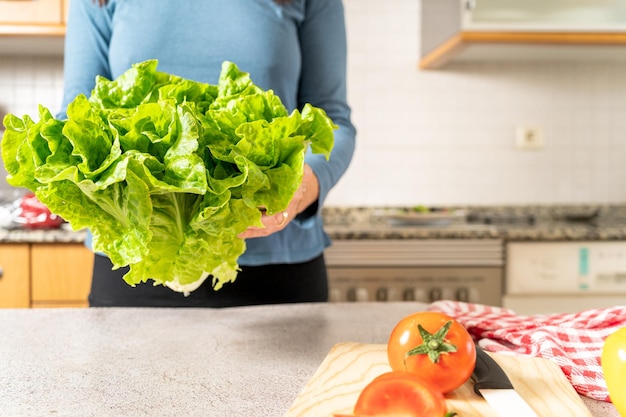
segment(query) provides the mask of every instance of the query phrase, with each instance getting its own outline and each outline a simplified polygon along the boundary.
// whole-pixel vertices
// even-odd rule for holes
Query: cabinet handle
[[[0,280],[3,276],[4,271],[2,267],[0,267]]]

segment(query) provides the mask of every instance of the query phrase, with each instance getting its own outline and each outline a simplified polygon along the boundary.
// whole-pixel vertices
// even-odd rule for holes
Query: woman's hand
[[[305,164],[302,184],[296,191],[286,210],[272,215],[263,214],[261,218],[264,227],[249,227],[246,231],[238,236],[243,239],[267,236],[283,229],[287,226],[289,222],[317,200],[319,195],[319,184],[316,176],[308,165]]]

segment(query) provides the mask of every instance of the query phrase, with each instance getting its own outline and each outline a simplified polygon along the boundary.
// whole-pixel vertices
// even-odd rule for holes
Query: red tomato
[[[476,358],[476,351],[472,337],[460,323],[445,314],[437,312],[417,312],[406,317],[399,321],[391,332],[387,347],[388,360],[392,369],[398,371],[407,371],[413,373],[445,394],[463,385],[470,377],[474,369]]]
[[[401,417],[444,417],[448,411],[443,394],[429,385],[413,374],[395,371],[383,374],[372,381],[362,390],[357,400],[354,410],[354,416]]]

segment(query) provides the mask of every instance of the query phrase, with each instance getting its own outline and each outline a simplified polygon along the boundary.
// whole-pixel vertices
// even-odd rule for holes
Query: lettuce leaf
[[[55,119],[47,108],[40,106],[38,122],[26,115],[21,118],[9,113],[4,119],[5,129],[1,153],[11,186],[28,188],[53,212],[64,218],[74,230],[89,228],[93,236],[93,249],[108,256],[115,267],[130,266],[124,280],[132,286],[150,280],[182,292],[192,292],[210,275],[215,289],[235,280],[239,269],[237,259],[245,250],[245,240],[236,237],[251,225],[261,226],[259,206],[271,214],[284,210],[301,182],[305,154],[308,148],[328,158],[333,147],[335,125],[322,110],[308,104],[290,114],[272,90],[263,91],[232,62],[224,62],[217,86],[201,83],[158,71],[156,59],[135,64],[114,81],[98,76],[91,96],[79,95],[69,104],[65,121]]]

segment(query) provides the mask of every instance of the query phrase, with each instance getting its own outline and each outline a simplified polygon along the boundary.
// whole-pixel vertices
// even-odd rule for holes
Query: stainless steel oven
[[[503,282],[503,241],[498,239],[388,239],[370,240],[335,240],[325,253],[329,276],[329,297],[331,301],[412,301],[431,302],[443,299],[447,299],[492,305],[498,306],[502,305]]]

